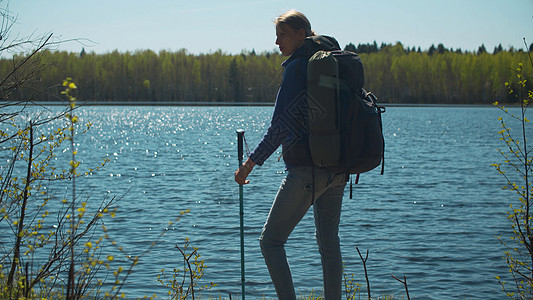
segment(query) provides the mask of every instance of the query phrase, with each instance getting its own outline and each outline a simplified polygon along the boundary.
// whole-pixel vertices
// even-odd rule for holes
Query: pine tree
[[[502,52],[503,50],[501,43],[496,47],[494,49],[493,54],[496,54]]]
[[[483,44],[478,48],[478,52],[476,53],[480,54],[483,54],[487,52],[484,44]]]
[[[447,52],[447,50],[442,43],[439,43],[437,47],[437,53],[442,54],[446,52]]]
[[[434,45],[432,44],[428,50],[428,54],[431,55],[433,55],[435,53],[436,49]]]
[[[349,44],[345,46],[344,50],[346,51],[355,52],[353,53],[357,52],[357,49],[353,43],[349,43]]]

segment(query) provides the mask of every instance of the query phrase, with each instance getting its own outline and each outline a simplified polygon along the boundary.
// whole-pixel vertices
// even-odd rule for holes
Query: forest
[[[34,56],[43,67],[29,77],[25,85],[16,90],[5,100],[30,99],[34,101],[57,101],[62,88],[59,83],[67,77],[72,78],[78,87],[78,99],[89,103],[160,104],[210,103],[214,104],[273,103],[283,74],[282,62],[286,59],[277,52],[256,53],[252,50],[236,54],[227,54],[220,50],[206,54],[191,54],[184,49],[175,52],[143,50],[121,53],[117,51],[103,54],[88,53],[84,50],[80,53],[44,50]],[[489,104],[497,101],[508,103],[513,101],[505,84],[516,79],[515,70],[520,62],[526,64],[530,59],[527,51],[495,47],[491,54],[483,45],[473,52],[449,49],[440,44],[426,50],[404,47],[401,43],[376,45],[372,44],[346,45],[345,49],[358,53],[364,65],[365,75],[365,89],[376,94],[381,103],[414,104]],[[28,58],[22,55],[16,55],[11,58],[0,58],[0,76],[6,79],[16,63]],[[532,70],[524,67],[524,74],[532,74]]]

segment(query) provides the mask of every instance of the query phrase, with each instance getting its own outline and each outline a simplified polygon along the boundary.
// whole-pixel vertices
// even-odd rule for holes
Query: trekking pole
[[[242,295],[242,299],[245,300],[245,275],[244,252],[244,225],[243,227],[244,222],[243,199],[243,185],[239,183],[239,189],[240,211],[240,237],[241,259],[241,277]],[[243,142],[245,130],[241,129],[237,130],[238,147],[238,151],[239,169],[242,165],[243,161]]]

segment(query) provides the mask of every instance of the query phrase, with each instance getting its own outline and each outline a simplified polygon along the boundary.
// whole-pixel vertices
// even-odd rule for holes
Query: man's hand
[[[235,171],[235,181],[239,184],[241,185],[248,184],[250,181],[246,179],[251,172],[253,168],[256,164],[248,158],[246,162],[241,165],[238,170]]]

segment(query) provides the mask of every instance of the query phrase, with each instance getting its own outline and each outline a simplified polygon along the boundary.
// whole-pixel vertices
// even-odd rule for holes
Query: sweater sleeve
[[[256,164],[261,166],[276,150],[282,144],[292,137],[291,131],[293,126],[290,124],[294,123],[293,109],[304,96],[306,89],[306,59],[296,59],[287,65],[283,77],[282,82],[278,91],[270,126],[263,138],[252,153],[250,155],[250,159]]]

